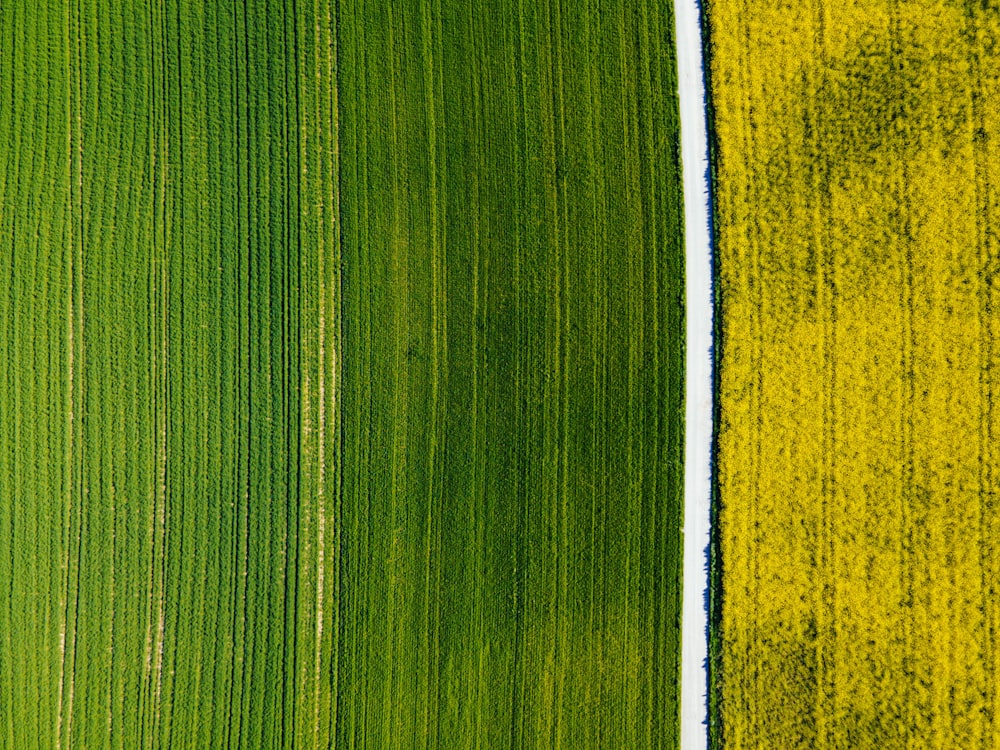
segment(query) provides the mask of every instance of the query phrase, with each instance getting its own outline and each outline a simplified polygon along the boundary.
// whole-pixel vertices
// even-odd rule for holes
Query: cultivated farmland
[[[993,3],[927,2],[758,3],[712,0],[708,6],[716,145],[715,180],[722,322],[719,451],[721,594],[715,660],[716,736],[726,748],[980,748],[997,746],[998,606],[996,413],[993,407],[997,336],[996,189],[1000,18]]]
[[[0,748],[336,748],[672,747],[676,740],[682,432],[682,264],[672,14],[662,1],[612,2],[599,14],[576,2],[178,0],[3,0],[0,11]]]
[[[371,3],[340,3],[339,73],[343,298],[343,535],[339,739],[342,747],[635,748],[676,747],[682,430],[682,238],[671,7],[663,2],[611,2],[600,13],[581,2]]]
[[[337,622],[337,272],[332,30],[328,7],[214,3],[14,2],[1,7],[0,123],[0,353],[4,380],[0,398],[0,744],[4,748],[326,747],[334,731]]]

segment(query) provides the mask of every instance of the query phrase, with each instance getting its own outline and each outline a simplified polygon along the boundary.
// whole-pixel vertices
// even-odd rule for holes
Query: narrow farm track
[[[1000,743],[996,713],[998,585],[994,383],[998,329],[994,170],[1000,125],[997,115],[1000,22],[995,4],[949,0],[753,3],[742,0],[710,0],[707,9],[715,146],[714,173],[722,329],[718,461],[721,606],[713,676],[718,710],[715,740],[726,748],[990,748]]]
[[[578,0],[470,4],[453,0],[127,0],[6,0],[0,4],[0,654],[0,748],[82,748],[669,748],[677,745],[683,432],[683,269],[678,126],[671,4],[657,0],[607,3],[599,12]]]
[[[671,4],[654,0],[607,3],[600,9],[576,0],[476,3],[436,0],[389,3],[341,0],[338,38],[343,276],[343,479],[338,748],[669,748],[677,745],[682,482],[683,270],[678,126]]]

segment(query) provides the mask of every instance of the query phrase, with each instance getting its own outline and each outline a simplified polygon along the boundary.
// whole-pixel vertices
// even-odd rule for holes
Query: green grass
[[[346,2],[340,5],[341,194],[344,282],[342,412],[344,416],[342,697],[338,717],[340,747],[619,748],[677,747],[683,346],[681,233],[672,8],[667,2],[613,2],[598,9],[583,2]]]
[[[5,381],[0,394],[0,746],[8,748],[323,747],[331,732],[336,624],[336,350],[335,127],[329,7],[251,2],[244,7],[222,2],[13,1],[0,8],[2,124],[0,139],[0,303]]]
[[[683,380],[682,259],[672,12],[667,2],[521,2],[268,0],[12,0],[0,4],[0,577],[0,748],[338,748],[669,747],[676,746]]]

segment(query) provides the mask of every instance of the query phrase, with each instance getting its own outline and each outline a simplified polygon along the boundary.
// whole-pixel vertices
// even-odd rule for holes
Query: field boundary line
[[[681,746],[685,750],[705,750],[708,746],[708,613],[711,494],[711,452],[713,437],[713,294],[710,223],[710,195],[706,101],[700,0],[675,0],[675,13],[685,237],[685,367],[686,375],[684,476],[683,565],[680,708]]]

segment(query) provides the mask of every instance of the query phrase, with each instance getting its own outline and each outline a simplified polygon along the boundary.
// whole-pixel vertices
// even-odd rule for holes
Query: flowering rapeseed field
[[[714,674],[717,734],[728,748],[988,747],[1000,740],[1000,717],[996,718],[1000,567],[996,388],[1000,325],[997,229],[1000,152],[1000,15],[994,3],[950,0],[835,2],[712,0],[708,4],[721,314],[718,468],[721,601]]]

